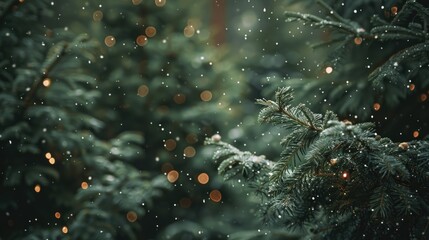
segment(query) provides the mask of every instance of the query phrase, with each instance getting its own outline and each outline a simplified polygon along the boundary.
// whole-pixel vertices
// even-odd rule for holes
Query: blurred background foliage
[[[273,226],[263,226],[258,219],[258,205],[253,195],[239,182],[224,184],[211,161],[212,148],[203,146],[204,138],[217,134],[224,140],[242,148],[274,159],[280,152],[278,129],[257,124],[258,107],[254,103],[256,98],[270,97],[278,87],[287,84],[296,88],[297,100],[320,112],[328,108],[335,111],[343,118],[358,121],[370,120],[377,94],[353,96],[353,102],[343,93],[357,85],[361,93],[373,90],[363,83],[369,71],[365,66],[381,59],[385,51],[373,52],[381,46],[369,47],[364,41],[361,46],[335,45],[312,49],[310,45],[337,39],[335,33],[325,29],[311,29],[299,22],[286,23],[285,11],[304,11],[322,15],[327,13],[312,1],[239,1],[213,0],[209,1],[129,0],[48,1],[10,0],[0,2],[0,90],[0,128],[1,156],[0,239],[226,239],[297,238],[300,234],[286,232]],[[352,17],[367,28],[374,13],[384,14],[401,1],[349,1],[328,3],[346,18]],[[382,126],[385,117],[395,113],[395,109],[384,112],[384,102],[379,102],[383,107],[376,117]],[[421,124],[409,120],[416,116],[403,115],[411,123],[404,127],[404,135]],[[353,53],[330,56],[329,52],[343,53],[347,49]],[[332,86],[333,77],[342,84]],[[328,66],[334,70],[332,74],[325,72]],[[363,58],[370,52],[375,59]]]

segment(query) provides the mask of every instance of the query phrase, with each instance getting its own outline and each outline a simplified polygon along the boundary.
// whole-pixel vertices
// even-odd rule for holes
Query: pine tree
[[[272,161],[250,152],[244,152],[214,137],[206,141],[219,147],[213,156],[219,165],[218,172],[227,179],[243,178],[260,197],[261,204],[260,212],[265,222],[286,227],[312,239],[426,239],[429,224],[428,179],[429,168],[426,118],[427,81],[425,74],[428,68],[426,34],[429,9],[416,1],[381,4],[375,1],[361,1],[329,4],[317,0],[322,9],[313,14],[286,11],[287,21],[300,21],[305,26],[321,28],[326,41],[317,46],[334,50],[320,66],[322,71],[318,76],[311,78],[290,79],[281,84],[289,86],[278,89],[274,100],[261,99],[256,102],[264,106],[259,115],[258,121],[281,127],[281,145],[283,149],[279,160]],[[315,114],[312,109],[320,110],[327,109],[326,114]],[[322,12],[327,12],[324,17],[320,16]],[[307,96],[316,96],[312,100]],[[374,122],[362,122],[370,119]]]
[[[130,163],[138,159],[142,151],[141,146],[142,138],[139,132],[120,132],[107,139],[100,139],[101,131],[106,128],[105,121],[95,117],[93,113],[101,94],[100,90],[96,88],[97,80],[89,72],[89,65],[96,59],[97,43],[89,38],[86,34],[76,35],[64,29],[52,29],[41,24],[31,24],[45,21],[53,16],[52,3],[48,1],[7,1],[0,4],[0,10],[1,84],[0,100],[2,108],[0,116],[1,193],[0,205],[1,213],[1,239],[137,239],[138,225],[132,223],[144,215],[155,199],[170,187],[164,176],[140,171]]]

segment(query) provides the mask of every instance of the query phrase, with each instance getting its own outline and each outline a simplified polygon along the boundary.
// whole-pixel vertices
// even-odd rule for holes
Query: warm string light
[[[220,191],[216,189],[214,190],[212,190],[209,195],[210,199],[214,202],[216,202],[216,203],[221,201],[222,197],[222,195]]]
[[[126,217],[128,221],[132,223],[136,221],[137,221],[138,217],[136,212],[132,211],[128,211],[130,212],[127,212]]]
[[[49,78],[45,78],[42,83],[45,88],[46,86],[46,88],[50,86],[51,84],[51,79]]]
[[[55,212],[55,215],[54,213],[55,218],[60,219],[61,217],[61,216],[60,212]]]
[[[104,40],[105,45],[108,47],[112,47],[116,44],[116,40],[114,36],[110,35],[108,36],[106,36]]]
[[[325,71],[327,74],[331,74],[333,72],[333,68],[330,66],[329,66],[325,68]]]
[[[413,132],[413,137],[416,138],[419,136],[419,130],[418,132],[417,130]]]
[[[362,43],[363,39],[360,37],[356,37],[355,39],[354,37],[354,42],[356,45],[360,45]]]
[[[197,177],[198,182],[203,185],[207,184],[209,181],[209,175],[206,173],[200,173]]]
[[[379,111],[381,107],[382,106],[378,103],[374,103],[373,105],[373,109],[376,111]]]
[[[168,172],[167,176],[167,180],[171,183],[173,183],[177,181],[179,177],[179,173],[175,170],[171,170],[173,171]]]
[[[212,92],[208,90],[206,90],[200,93],[200,97],[202,101],[207,102],[211,100],[212,98]]]
[[[65,226],[63,226],[61,230],[64,234],[67,234],[68,232],[68,228]]]
[[[81,188],[85,190],[88,189],[89,185],[87,182],[83,181],[81,184]]]
[[[400,148],[404,150],[407,150],[409,148],[409,144],[406,142],[402,142],[397,146]]]
[[[141,85],[138,89],[138,94],[140,97],[144,97],[148,95],[149,91],[149,90],[148,86],[144,85]]]
[[[184,150],[183,155],[186,157],[194,157],[196,155],[196,151],[194,147],[190,146],[187,146]]]
[[[139,35],[138,37],[137,35],[136,41],[137,45],[142,46],[146,45],[148,41],[148,40],[147,36],[143,35]]]
[[[153,37],[155,36],[157,32],[156,28],[152,26],[149,26],[145,29],[145,33],[147,37]]]
[[[188,38],[192,37],[195,33],[195,28],[191,25],[189,25],[185,27],[183,32],[185,37],[189,37]]]
[[[38,193],[41,191],[41,186],[38,184],[34,186],[34,190],[37,194]]]
[[[166,3],[166,0],[155,0],[155,5],[159,7],[163,7]]]
[[[347,171],[343,171],[345,172],[342,172],[341,177],[344,179],[348,179],[349,177],[349,173]]]
[[[103,12],[99,10],[97,10],[93,12],[93,16],[92,16],[94,21],[97,22],[101,21],[103,17]]]
[[[164,146],[168,151],[172,151],[176,148],[177,144],[175,140],[173,139],[168,139],[167,141],[166,139]]]

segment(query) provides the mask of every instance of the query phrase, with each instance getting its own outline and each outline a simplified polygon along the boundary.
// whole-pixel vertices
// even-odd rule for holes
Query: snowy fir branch
[[[282,142],[283,152],[280,160],[274,163],[269,161],[265,166],[273,166],[262,171],[252,165],[243,172],[243,166],[260,158],[247,152],[241,152],[229,145],[212,139],[207,143],[217,145],[218,149],[214,157],[219,166],[219,173],[229,178],[228,171],[236,175],[240,173],[245,177],[251,175],[261,175],[258,179],[269,179],[269,182],[259,182],[268,186],[264,195],[270,197],[263,199],[262,210],[267,222],[284,225],[289,228],[303,228],[323,239],[337,239],[341,236],[350,239],[376,239],[389,238],[420,239],[426,237],[429,213],[428,202],[429,142],[425,140],[397,143],[376,134],[371,123],[352,124],[348,121],[339,121],[334,114],[328,112],[324,116],[315,114],[301,106],[293,107],[289,104],[293,100],[291,88],[280,88],[276,94],[276,101],[266,100],[258,100],[266,107],[260,111],[260,122],[267,122],[284,128],[286,133]],[[299,161],[292,160],[299,157]]]

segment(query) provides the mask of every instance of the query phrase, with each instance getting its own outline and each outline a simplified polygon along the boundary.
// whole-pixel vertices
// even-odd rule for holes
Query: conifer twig
[[[34,81],[32,86],[30,90],[26,96],[24,100],[23,107],[24,110],[28,108],[31,103],[30,103],[32,98],[33,99],[37,91],[43,83],[44,79],[49,76],[49,74],[52,70],[60,61],[65,54],[68,46],[66,42],[57,55],[54,61],[53,61],[45,67],[42,70],[42,74]]]

